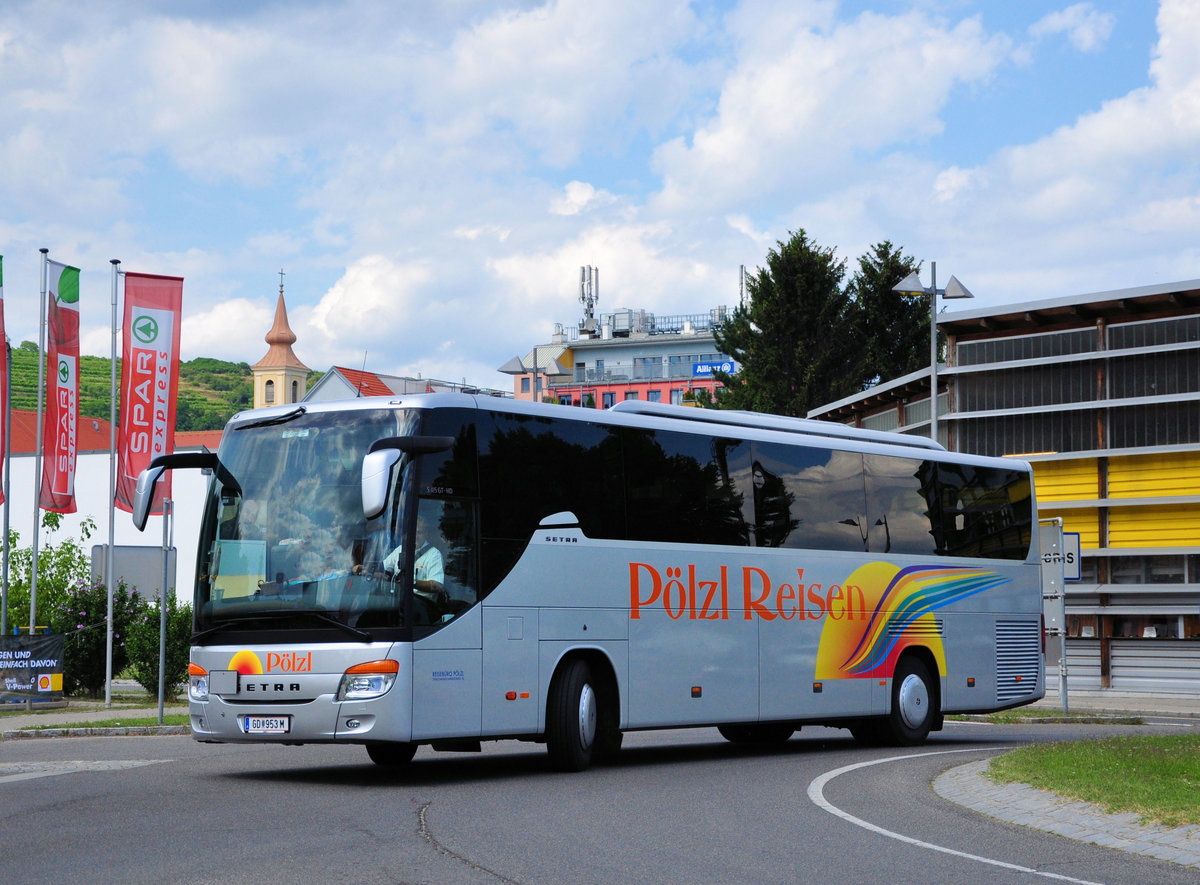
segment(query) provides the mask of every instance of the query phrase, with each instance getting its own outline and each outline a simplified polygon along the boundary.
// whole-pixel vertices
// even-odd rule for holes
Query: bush
[[[161,609],[157,599],[142,607],[129,632],[127,646],[132,675],[149,694],[157,696],[160,652]],[[167,617],[164,693],[171,696],[181,684],[186,683],[192,632],[192,610],[190,604],[179,604],[173,595],[168,598]]]
[[[65,635],[64,678],[64,692],[70,696],[84,693],[93,698],[101,696],[105,687],[107,671],[107,595],[104,583],[78,582],[62,591],[48,617],[50,632]],[[113,594],[113,638],[112,671],[115,677],[128,663],[126,642],[129,629],[147,605],[121,583]]]
[[[89,517],[83,520],[81,526],[81,539],[67,538],[55,544],[55,537],[60,529],[62,518],[60,514],[47,511],[41,514],[41,537],[38,556],[38,579],[36,625],[51,625],[53,632],[67,632],[57,630],[54,619],[55,613],[60,611],[74,589],[91,580],[90,558],[84,546],[95,530],[95,521]],[[9,538],[10,562],[8,596],[8,625],[27,625],[29,621],[30,590],[32,575],[32,547],[19,547],[19,534],[10,530]]]

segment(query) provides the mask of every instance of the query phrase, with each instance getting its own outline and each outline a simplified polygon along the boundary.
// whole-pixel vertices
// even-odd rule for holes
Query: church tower
[[[264,338],[270,347],[265,356],[251,367],[254,380],[254,408],[298,402],[305,393],[309,369],[295,355],[291,346],[298,340],[288,323],[283,291],[283,272],[281,269],[279,294],[273,326]]]

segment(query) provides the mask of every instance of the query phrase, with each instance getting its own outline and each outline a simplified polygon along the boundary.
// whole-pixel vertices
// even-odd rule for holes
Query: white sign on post
[[[1063,539],[1062,552],[1063,558],[1064,580],[1077,582],[1081,580],[1081,535],[1077,532],[1063,532]]]

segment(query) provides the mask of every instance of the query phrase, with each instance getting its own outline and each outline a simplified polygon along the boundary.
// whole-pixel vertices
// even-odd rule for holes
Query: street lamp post
[[[935,442],[939,442],[937,417],[938,407],[938,389],[937,372],[938,352],[937,329],[937,298],[939,294],[945,299],[962,299],[975,297],[952,275],[945,289],[938,289],[936,283],[936,262],[931,262],[931,285],[927,288],[923,286],[918,271],[912,272],[893,288],[894,292],[903,295],[914,296],[921,295],[930,297],[931,305],[931,359],[930,376],[931,380],[930,393],[930,437]]]

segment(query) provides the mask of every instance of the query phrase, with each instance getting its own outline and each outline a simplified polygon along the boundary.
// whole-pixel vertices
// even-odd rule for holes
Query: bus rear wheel
[[[724,725],[718,726],[719,733],[728,741],[733,743],[744,744],[771,745],[784,743],[791,738],[796,729],[788,725],[766,724],[744,724],[742,725]]]
[[[593,686],[591,669],[584,660],[573,660],[564,665],[551,686],[547,713],[546,734],[548,751],[553,765],[561,771],[583,771],[590,765],[596,740],[599,715],[597,694]]]
[[[928,669],[920,659],[912,655],[905,655],[898,663],[893,677],[891,714],[886,718],[886,733],[893,743],[900,746],[914,746],[924,742],[932,728],[936,714],[936,699]]]
[[[371,761],[380,766],[395,768],[406,766],[414,757],[417,747],[417,743],[405,742],[376,742],[366,744],[367,752]]]

